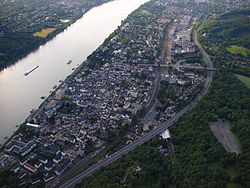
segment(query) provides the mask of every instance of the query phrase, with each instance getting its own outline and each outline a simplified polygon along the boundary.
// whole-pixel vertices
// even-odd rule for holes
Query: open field
[[[56,28],[46,28],[48,29],[43,29],[40,31],[33,34],[33,36],[38,37],[46,38],[48,34],[49,34],[56,30]]]
[[[235,74],[238,79],[243,83],[245,84],[247,88],[250,88],[250,78],[248,77],[236,74]]]
[[[227,152],[233,152],[237,154],[241,153],[239,144],[237,142],[235,135],[231,132],[230,127],[230,123],[227,121],[224,122],[219,120],[220,121],[214,122],[212,122],[209,124],[210,128],[213,132],[218,141],[219,142],[221,143]]]
[[[227,49],[230,53],[235,54],[240,54],[244,56],[248,56],[250,54],[250,50],[241,46],[234,45],[230,45],[232,46],[227,47]]]
[[[143,15],[151,14],[150,13],[150,12],[146,10],[142,10],[139,12]]]
[[[71,20],[67,19],[61,19],[59,20],[63,23],[67,23]]]

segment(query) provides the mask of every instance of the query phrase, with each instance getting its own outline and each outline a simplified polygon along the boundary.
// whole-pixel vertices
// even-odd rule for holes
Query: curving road
[[[183,115],[195,106],[202,98],[207,92],[210,86],[212,81],[213,73],[212,71],[208,71],[207,77],[205,81],[204,87],[199,95],[185,107],[180,111],[173,116],[173,117],[156,128],[150,132],[146,134],[137,140],[119,150],[113,154],[106,158],[100,161],[81,173],[76,176],[61,186],[59,187],[66,188],[71,188],[75,186],[76,184],[80,182],[87,176],[101,168],[107,166],[121,158],[122,156],[135,149],[136,147],[141,145],[149,140],[155,136],[160,134],[168,128],[175,122],[180,119]],[[213,63],[211,62],[210,58],[203,48],[201,46],[197,38],[197,34],[198,33],[194,32],[194,40],[196,44],[200,50],[203,56],[203,59],[209,68],[213,69]]]

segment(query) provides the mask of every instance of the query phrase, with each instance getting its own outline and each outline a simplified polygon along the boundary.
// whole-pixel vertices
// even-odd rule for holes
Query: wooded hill
[[[225,70],[230,71],[248,76],[250,76],[250,60],[249,62],[250,54],[250,8],[246,9],[239,9],[211,18],[200,26],[198,32],[200,41],[203,45],[205,49],[214,59],[215,66],[222,68]]]

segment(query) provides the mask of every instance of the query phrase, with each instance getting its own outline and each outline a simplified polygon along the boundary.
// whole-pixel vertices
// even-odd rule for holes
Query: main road
[[[180,111],[173,116],[173,117],[156,128],[135,141],[119,150],[106,158],[98,162],[73,178],[59,187],[66,188],[70,188],[74,187],[77,183],[79,183],[87,176],[101,168],[107,166],[121,158],[122,156],[135,149],[136,147],[141,145],[157,135],[161,134],[164,131],[172,125],[178,120],[187,112],[195,106],[202,98],[207,92],[210,86],[212,81],[213,73],[212,71],[208,71],[207,77],[203,88],[199,95],[185,107]],[[203,59],[209,68],[213,69],[213,64],[209,56],[202,47],[199,42],[197,37],[197,33],[195,31],[193,37],[196,44],[200,50],[203,56]]]

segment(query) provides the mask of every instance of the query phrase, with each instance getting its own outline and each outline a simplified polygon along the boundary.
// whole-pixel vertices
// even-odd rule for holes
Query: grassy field
[[[245,84],[247,88],[250,88],[250,78],[248,77],[236,74],[235,74],[238,79],[243,83]]]
[[[235,54],[242,54],[244,56],[248,56],[250,54],[250,50],[241,46],[234,45],[230,45],[232,46],[227,47],[227,49],[230,53]]]
[[[63,23],[67,23],[71,20],[65,19],[61,19],[59,20]]]
[[[49,34],[56,30],[56,28],[46,28],[48,29],[43,29],[40,31],[33,34],[33,36],[38,37],[46,38],[48,34]]]
[[[150,12],[146,10],[142,10],[139,12],[143,15],[147,15],[151,13]]]

